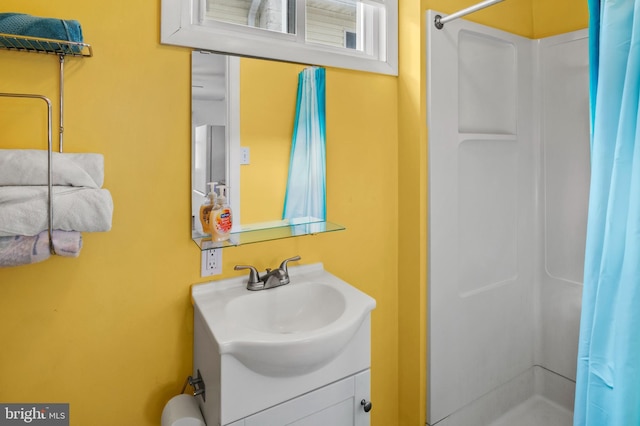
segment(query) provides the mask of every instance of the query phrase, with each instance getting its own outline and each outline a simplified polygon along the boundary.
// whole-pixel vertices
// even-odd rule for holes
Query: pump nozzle
[[[209,186],[209,191],[208,195],[216,195],[215,188],[218,184],[218,182],[210,182],[206,184]]]
[[[218,191],[218,196],[221,204],[225,202],[226,202],[227,193],[227,189],[226,185],[218,185],[219,193]]]

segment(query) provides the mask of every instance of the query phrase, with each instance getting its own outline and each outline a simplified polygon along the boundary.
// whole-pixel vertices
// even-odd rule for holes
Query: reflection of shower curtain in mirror
[[[296,115],[292,140],[292,144],[287,187],[284,204],[283,219],[313,218],[322,220],[326,220],[326,127],[325,104],[325,68],[309,67],[302,71],[299,76]]]
[[[591,58],[592,122],[591,158],[592,166],[580,338],[578,360],[574,424],[578,426],[623,426],[640,425],[640,128],[639,124],[640,74],[640,1],[589,0],[591,20],[590,29]]]

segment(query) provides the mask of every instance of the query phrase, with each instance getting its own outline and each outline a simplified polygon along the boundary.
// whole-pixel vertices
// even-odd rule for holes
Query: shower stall
[[[440,30],[433,25],[438,14],[430,10],[427,14],[427,121],[429,140],[428,409],[427,424],[431,426],[523,426],[528,425],[571,426],[572,420],[589,183],[589,133],[588,34],[586,30],[537,40],[533,40],[462,20],[451,21]]]

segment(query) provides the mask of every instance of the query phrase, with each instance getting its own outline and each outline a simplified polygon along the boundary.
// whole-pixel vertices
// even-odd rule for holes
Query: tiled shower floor
[[[530,398],[521,404],[515,407],[511,410],[489,425],[490,426],[572,426],[573,413],[567,409],[541,396],[537,395]]]

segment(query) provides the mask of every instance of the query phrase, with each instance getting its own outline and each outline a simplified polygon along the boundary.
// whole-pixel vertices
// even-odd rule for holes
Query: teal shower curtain
[[[283,219],[309,221],[326,220],[326,127],[325,104],[325,68],[309,67],[299,73],[296,113],[292,142],[288,179],[283,212]]]
[[[639,118],[640,86],[640,0],[589,0],[590,20],[591,130],[591,182],[584,281],[578,357],[574,426],[640,426],[640,135]]]

